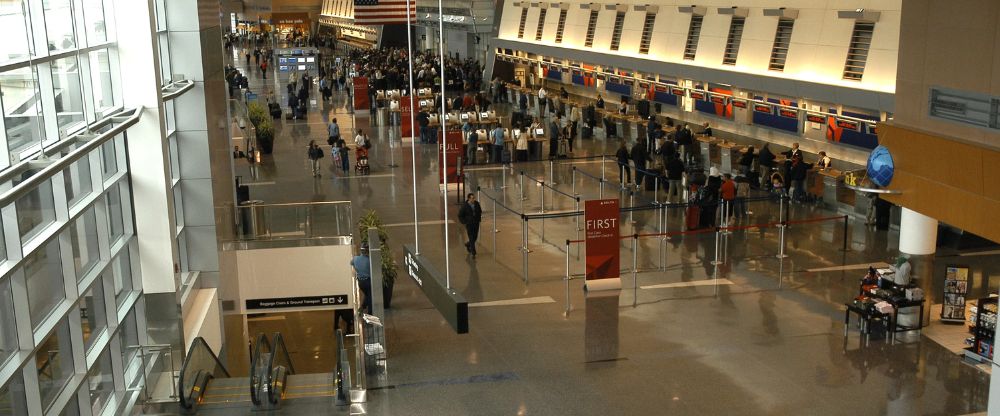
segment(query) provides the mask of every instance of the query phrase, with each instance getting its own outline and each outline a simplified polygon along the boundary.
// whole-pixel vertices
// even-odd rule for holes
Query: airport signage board
[[[620,241],[619,234],[620,222],[619,199],[602,199],[600,200],[589,200],[585,202],[585,213],[586,278],[588,290],[599,290],[620,289]]]
[[[426,257],[417,254],[414,248],[410,245],[404,245],[404,266],[408,275],[412,278],[431,303],[458,334],[468,333],[469,328],[468,317],[468,303],[463,296],[445,286],[445,276],[436,269]]]

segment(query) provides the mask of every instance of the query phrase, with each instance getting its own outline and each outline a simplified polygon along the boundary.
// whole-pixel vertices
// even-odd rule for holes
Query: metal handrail
[[[258,397],[258,390],[261,383],[260,375],[258,373],[257,369],[260,359],[261,351],[266,348],[268,352],[273,352],[273,348],[266,334],[262,333],[258,335],[257,340],[254,345],[254,350],[250,365],[250,381],[249,385],[251,401],[257,406],[261,405],[260,397]],[[270,364],[269,362],[268,373],[268,378],[270,373]]]
[[[278,380],[273,379],[275,374],[274,359],[275,355],[282,354],[287,365],[287,370],[286,374],[296,374],[294,367],[281,333],[275,332],[272,337],[273,350],[269,358],[267,379],[269,399],[272,404],[276,404],[281,395],[275,396],[275,385]]]
[[[255,207],[272,207],[295,206],[303,206],[326,205],[338,205],[351,204],[351,201],[318,201],[316,202],[305,202],[285,203],[263,204],[254,204]]]
[[[60,173],[70,165],[101,146],[136,123],[143,112],[143,107],[133,109],[126,109],[107,117],[96,125],[104,126],[103,124],[114,122],[118,119],[118,124],[110,129],[87,141],[82,145],[67,155],[53,161],[39,171],[0,195],[0,206],[7,206],[13,203],[22,196],[38,187],[42,182]],[[13,178],[22,166],[27,166],[28,161],[23,161],[0,176],[0,183]]]
[[[193,409],[195,402],[190,402],[191,398],[189,394],[185,392],[184,382],[187,371],[192,370],[196,370],[199,372],[198,376],[207,371],[201,368],[195,369],[189,369],[188,367],[192,358],[195,348],[204,348],[209,354],[215,363],[217,369],[221,370],[225,377],[231,377],[228,371],[208,344],[202,337],[196,337],[192,342],[180,371],[178,379],[178,388],[180,399],[180,403],[183,408],[189,410]],[[214,372],[207,372],[208,379],[216,377]],[[195,388],[200,386],[192,386],[193,394]]]

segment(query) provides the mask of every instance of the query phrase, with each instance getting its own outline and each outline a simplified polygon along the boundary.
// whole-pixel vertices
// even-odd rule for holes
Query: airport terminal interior
[[[595,2],[364,0],[0,0],[0,415],[608,415],[1000,415],[1000,382],[992,382],[1000,284],[1000,81],[1000,3],[990,0],[736,0]]]

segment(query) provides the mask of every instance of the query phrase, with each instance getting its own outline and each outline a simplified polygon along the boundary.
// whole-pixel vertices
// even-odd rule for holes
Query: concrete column
[[[899,248],[901,252],[912,255],[928,255],[936,253],[936,246],[938,222],[939,221],[903,207],[900,224],[900,231]]]

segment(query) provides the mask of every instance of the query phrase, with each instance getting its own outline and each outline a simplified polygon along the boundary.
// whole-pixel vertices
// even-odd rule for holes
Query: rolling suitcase
[[[504,148],[501,154],[501,162],[505,164],[507,164],[511,163],[511,151],[506,148]]]
[[[568,157],[568,140],[564,139],[559,139],[558,141],[558,145],[557,156],[561,158],[564,158]]]

